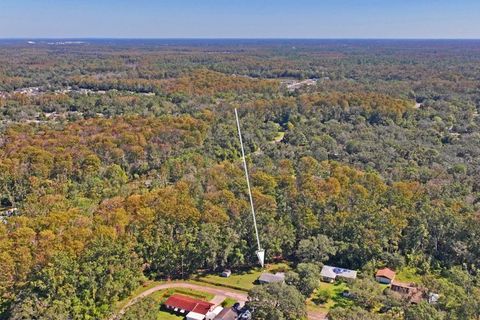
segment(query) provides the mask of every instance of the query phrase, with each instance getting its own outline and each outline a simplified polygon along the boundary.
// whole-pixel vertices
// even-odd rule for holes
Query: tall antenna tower
[[[253,200],[249,179],[249,177],[246,160],[245,156],[243,143],[238,114],[236,107],[235,109],[235,113],[237,125],[238,132],[241,148],[242,157],[245,174],[247,184],[250,203],[256,237],[257,245],[258,249],[256,252],[258,258],[261,266],[264,267],[265,255],[265,250],[261,248],[256,220],[256,218]]]

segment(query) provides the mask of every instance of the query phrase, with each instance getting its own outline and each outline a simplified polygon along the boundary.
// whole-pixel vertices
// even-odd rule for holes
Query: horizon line
[[[68,37],[58,37],[54,36],[50,37],[25,37],[0,37],[0,41],[3,40],[480,40],[480,37],[476,38],[468,37],[463,38],[457,37],[453,38],[441,37],[132,37],[98,36],[88,36],[82,37],[78,36]]]

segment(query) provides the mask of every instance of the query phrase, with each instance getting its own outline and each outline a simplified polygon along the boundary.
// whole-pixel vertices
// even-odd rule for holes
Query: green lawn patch
[[[233,306],[237,301],[235,299],[231,298],[226,298],[221,304],[221,306],[225,308],[229,308]]]
[[[172,314],[165,311],[159,311],[158,316],[157,314],[157,319],[160,320],[181,320],[185,319],[183,317]]]
[[[162,303],[169,297],[174,294],[179,294],[201,300],[205,301],[209,301],[213,299],[214,295],[209,293],[191,289],[187,288],[170,288],[172,289],[167,289],[154,292],[149,296],[151,297],[156,301],[160,303]]]
[[[412,283],[420,283],[422,279],[420,275],[417,274],[416,269],[417,268],[411,267],[404,267],[396,273],[395,280],[401,282]]]
[[[332,284],[323,282],[322,281],[319,287],[318,287],[307,301],[307,308],[310,310],[320,310],[326,312],[334,307],[346,307],[352,305],[353,303],[350,299],[343,297],[342,294],[345,290],[349,290],[347,284],[343,282],[336,282]]]
[[[284,138],[285,134],[285,132],[278,132],[277,136],[275,137],[273,142],[279,142]]]
[[[205,275],[201,275],[195,278],[195,280],[219,286],[222,286],[230,288],[244,291],[248,291],[255,286],[255,282],[258,278],[263,272],[272,272],[272,273],[289,271],[290,267],[285,263],[279,263],[277,264],[272,264],[267,266],[266,269],[256,268],[246,271],[237,272],[233,272],[231,276],[227,278],[215,274]]]

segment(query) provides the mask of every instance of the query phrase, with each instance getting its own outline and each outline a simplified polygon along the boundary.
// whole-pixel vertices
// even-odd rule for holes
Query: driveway
[[[139,300],[148,296],[153,293],[157,291],[169,289],[174,288],[186,288],[209,293],[215,295],[215,296],[210,302],[218,306],[225,298],[229,298],[233,299],[237,301],[242,305],[244,305],[248,298],[247,293],[242,293],[225,288],[204,286],[200,285],[183,282],[169,282],[167,283],[161,284],[151,288],[141,293],[130,300],[118,313],[118,315],[123,315],[128,307],[129,307]],[[327,319],[325,314],[321,312],[316,312],[308,311],[308,319],[313,320],[323,320]],[[110,318],[110,320],[118,319],[120,318],[115,315]]]
[[[218,305],[222,302],[227,298],[231,298],[237,301],[242,305],[244,305],[248,297],[246,293],[241,293],[231,290],[224,288],[218,288],[205,286],[182,282],[170,282],[158,285],[146,290],[133,298],[118,312],[118,315],[123,315],[128,308],[139,300],[140,300],[150,295],[155,292],[168,289],[175,288],[185,288],[200,291],[206,292],[214,295],[214,298],[210,302],[216,305]],[[110,318],[111,320],[120,318],[115,315]]]

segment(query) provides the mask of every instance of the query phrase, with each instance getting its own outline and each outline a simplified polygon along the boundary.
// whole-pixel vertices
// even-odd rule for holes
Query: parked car
[[[247,310],[241,314],[239,318],[239,319],[246,320],[250,320],[252,317],[251,312],[248,310]]]
[[[352,295],[348,290],[344,290],[342,293],[342,296],[346,298],[351,298],[352,296]]]
[[[233,304],[232,308],[235,310],[239,311],[240,309],[240,304],[241,303],[237,302]]]

